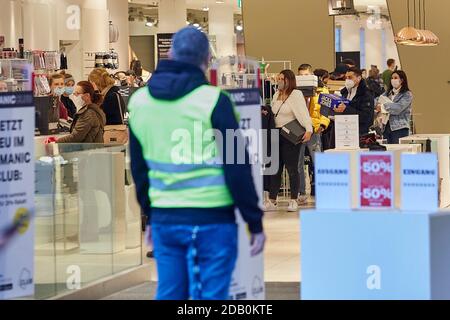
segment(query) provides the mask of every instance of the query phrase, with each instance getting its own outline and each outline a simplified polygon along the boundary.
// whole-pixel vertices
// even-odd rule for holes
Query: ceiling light
[[[237,31],[243,31],[243,26],[241,25],[237,25],[236,28]]]
[[[153,23],[151,22],[146,22],[145,26],[146,25],[148,27],[152,27],[153,25]]]
[[[202,8],[202,11],[207,12],[210,10],[208,6],[206,5],[205,4]]]
[[[199,23],[195,23],[192,25],[196,28],[199,28],[200,26],[200,24]]]

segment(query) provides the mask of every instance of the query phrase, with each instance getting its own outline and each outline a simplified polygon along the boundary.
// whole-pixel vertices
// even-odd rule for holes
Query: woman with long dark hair
[[[313,131],[312,121],[306,103],[306,101],[301,91],[296,90],[296,78],[294,73],[290,70],[283,70],[278,77],[278,90],[273,98],[272,109],[275,116],[275,126],[279,130],[292,121],[296,120],[305,128],[306,133],[303,139],[303,143],[308,142],[311,138]],[[299,188],[300,180],[298,166],[301,144],[295,145],[280,134],[279,157],[279,168],[277,174],[271,177],[269,201],[266,202],[265,207],[266,211],[275,211],[278,209],[277,204],[277,198],[281,187],[282,175],[285,166],[288,172],[290,184],[291,200],[288,207],[288,211],[292,212],[296,212],[298,208],[297,200],[299,195]]]
[[[82,107],[76,113],[71,127],[70,134],[57,140],[57,143],[104,143],[104,128],[106,124],[106,116],[99,106],[102,102],[103,98],[101,94],[95,91],[95,90],[91,83],[86,81],[83,81],[78,83],[75,88],[74,95],[75,104]]]
[[[389,99],[380,99],[376,108],[377,112],[382,112],[386,114],[388,120],[385,127],[384,138],[388,140],[388,144],[398,144],[400,139],[409,136],[412,110],[413,95],[409,88],[407,75],[404,71],[398,70],[391,75],[391,82],[386,93],[382,95]]]

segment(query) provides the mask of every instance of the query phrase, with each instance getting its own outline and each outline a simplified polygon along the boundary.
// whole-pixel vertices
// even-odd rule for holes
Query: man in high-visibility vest
[[[148,243],[153,245],[158,271],[157,300],[225,300],[229,298],[229,289],[238,254],[238,232],[234,208],[239,208],[251,234],[252,255],[262,254],[266,238],[263,231],[262,213],[249,164],[230,163],[230,151],[227,136],[227,130],[237,131],[239,127],[235,111],[229,96],[218,88],[209,85],[205,76],[209,61],[209,42],[206,35],[194,28],[188,27],[175,34],[169,60],[160,62],[147,87],[139,90],[131,97],[129,105],[130,115],[130,145],[132,173],[137,187],[138,199],[143,210],[148,216],[149,225],[146,237]],[[242,139],[237,133],[232,140]],[[238,144],[234,141],[232,152]]]

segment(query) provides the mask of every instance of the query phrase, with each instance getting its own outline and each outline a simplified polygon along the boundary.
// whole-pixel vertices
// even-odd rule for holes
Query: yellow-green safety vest
[[[130,113],[129,124],[134,134],[142,147],[144,157],[149,168],[148,177],[150,181],[149,195],[152,208],[214,208],[232,206],[234,202],[225,182],[223,166],[218,157],[218,150],[217,145],[212,136],[214,132],[211,121],[212,114],[222,91],[218,88],[207,85],[203,85],[187,95],[177,100],[171,101],[157,99],[152,96],[147,88],[140,89],[131,97],[128,108]]]

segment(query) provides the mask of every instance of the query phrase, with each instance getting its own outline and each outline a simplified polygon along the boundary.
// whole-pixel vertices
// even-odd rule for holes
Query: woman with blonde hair
[[[125,103],[122,97],[119,92],[119,88],[115,85],[115,81],[106,69],[100,68],[96,68],[90,73],[89,77],[89,81],[93,85],[95,89],[101,93],[103,97],[103,102],[101,107],[104,112],[106,116],[106,126],[116,125],[120,125],[124,124],[124,115],[126,111]]]

